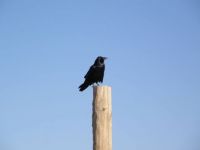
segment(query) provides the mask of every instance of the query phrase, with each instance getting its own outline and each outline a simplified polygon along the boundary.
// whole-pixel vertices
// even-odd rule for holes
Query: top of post
[[[93,86],[93,93],[95,96],[98,92],[99,95],[100,93],[103,94],[104,92],[104,94],[108,93],[106,94],[110,93],[111,95],[111,86],[104,85],[102,86]]]
[[[94,91],[95,90],[100,89],[111,89],[111,86],[103,85],[101,86],[93,86]]]

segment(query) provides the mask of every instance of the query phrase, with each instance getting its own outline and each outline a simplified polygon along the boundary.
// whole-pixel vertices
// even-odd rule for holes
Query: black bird
[[[84,83],[79,86],[79,91],[83,91],[84,90],[90,85],[94,84],[94,83],[98,84],[98,82],[101,82],[102,84],[103,80],[105,67],[104,60],[108,59],[107,58],[107,57],[98,56],[95,61],[93,65],[92,65],[87,73],[84,77],[85,79]]]

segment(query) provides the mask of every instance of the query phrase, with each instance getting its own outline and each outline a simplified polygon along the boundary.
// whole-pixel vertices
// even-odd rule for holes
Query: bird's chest
[[[93,77],[94,76],[96,78],[100,78],[102,74],[102,68],[100,67],[96,67],[94,71]]]
[[[97,82],[101,80],[103,72],[103,69],[100,67],[95,67],[92,74],[91,74],[90,78],[92,82]]]

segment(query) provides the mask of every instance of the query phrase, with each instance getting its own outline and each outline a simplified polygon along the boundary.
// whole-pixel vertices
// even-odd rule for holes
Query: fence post
[[[93,89],[93,111],[92,118],[93,136],[93,150],[112,150],[112,106],[111,91],[111,87],[107,86],[94,86]]]

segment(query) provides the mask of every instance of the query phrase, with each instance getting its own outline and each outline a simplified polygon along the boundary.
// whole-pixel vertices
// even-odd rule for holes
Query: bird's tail
[[[82,91],[86,89],[86,88],[90,85],[85,82],[79,86],[79,91]]]

